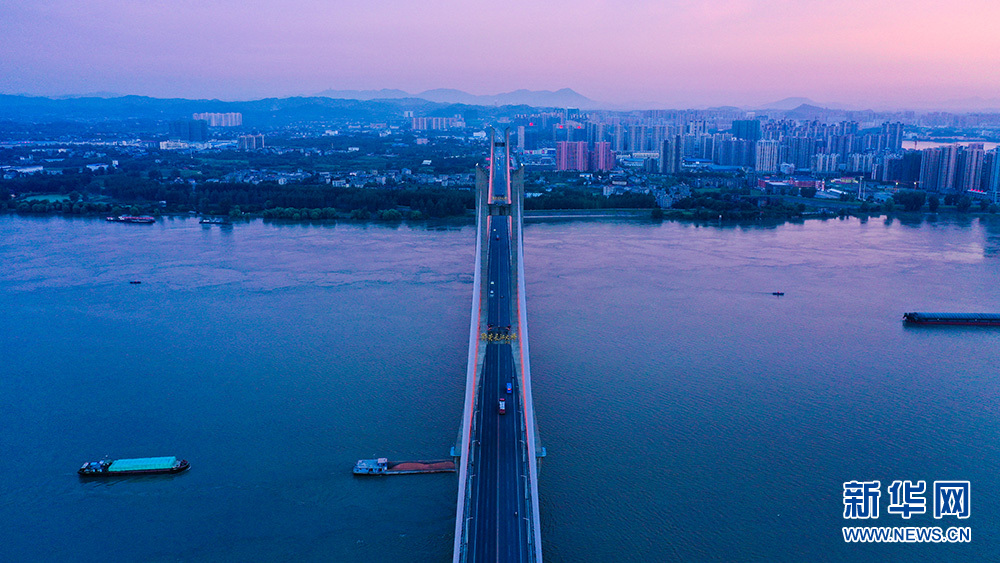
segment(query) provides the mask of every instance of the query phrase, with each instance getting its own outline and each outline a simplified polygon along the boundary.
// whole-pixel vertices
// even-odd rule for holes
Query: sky
[[[413,93],[436,88],[454,88],[477,94],[570,88],[592,99],[615,104],[646,103],[660,107],[755,106],[798,95],[823,103],[875,108],[924,107],[938,102],[971,98],[1000,99],[1000,0],[722,0],[706,1],[676,0],[508,0],[500,3],[471,0],[85,0],[0,0],[0,93],[56,96],[104,92],[153,96],[239,100],[273,96],[308,95],[326,90],[398,88]]]

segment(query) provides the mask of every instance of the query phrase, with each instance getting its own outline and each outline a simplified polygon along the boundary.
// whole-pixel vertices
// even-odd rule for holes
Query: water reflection
[[[991,257],[1000,255],[1000,217],[991,216],[980,220],[980,224],[983,228],[985,233],[984,248],[984,256]]]

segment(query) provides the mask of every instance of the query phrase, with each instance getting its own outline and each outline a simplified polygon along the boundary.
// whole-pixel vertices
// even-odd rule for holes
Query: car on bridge
[[[505,404],[506,400],[502,398],[500,399],[499,400],[499,404],[498,408],[499,414],[503,415],[506,411]]]
[[[506,392],[509,394],[513,393],[512,392],[512,383],[510,382],[509,381],[506,385]]]

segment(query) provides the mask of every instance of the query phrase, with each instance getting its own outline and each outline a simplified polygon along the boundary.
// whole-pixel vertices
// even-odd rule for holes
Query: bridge
[[[523,168],[514,169],[509,148],[509,131],[501,138],[491,129],[489,168],[477,167],[477,230],[475,276],[472,302],[465,406],[455,454],[459,458],[459,481],[453,562],[458,563],[503,562],[542,562],[538,497],[538,457],[545,454],[538,442],[532,399],[523,267],[522,221],[523,207]]]

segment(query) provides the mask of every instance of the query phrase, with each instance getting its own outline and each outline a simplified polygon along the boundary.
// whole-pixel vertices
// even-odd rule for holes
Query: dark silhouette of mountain
[[[317,93],[316,96],[340,99],[368,100],[377,99],[391,99],[410,98],[414,96],[404,91],[396,89],[364,90],[337,90],[330,89]]]
[[[795,110],[803,106],[834,110],[849,110],[850,108],[842,104],[836,103],[820,103],[804,97],[790,97],[781,100],[760,106],[759,109],[786,111]]]
[[[807,104],[802,104],[795,108],[790,110],[785,113],[786,117],[794,119],[812,119],[819,118],[832,113],[840,113],[839,111]]]
[[[124,94],[104,91],[81,94],[74,94],[58,96],[53,96],[54,99],[62,99],[85,98],[115,98],[124,97]]]
[[[35,123],[115,121],[137,121],[155,129],[166,121],[178,119],[190,119],[194,113],[209,112],[239,112],[243,114],[243,129],[252,129],[257,127],[280,126],[296,122],[329,119],[346,119],[363,121],[381,121],[399,119],[405,110],[415,110],[419,115],[438,116],[452,116],[468,110],[470,105],[437,103],[412,97],[363,100],[316,97],[269,98],[246,101],[167,99],[138,96],[125,96],[114,98],[100,98],[96,97],[57,99],[44,97],[0,94],[0,120]],[[486,119],[511,113],[527,113],[531,111],[530,106],[475,106],[481,118]]]
[[[422,109],[437,106],[424,100],[404,99],[359,100],[322,97],[269,98],[249,101],[166,99],[138,96],[126,96],[115,98],[81,98],[55,99],[43,97],[0,95],[0,118],[15,121],[80,121],[114,119],[165,120],[191,118],[192,114],[202,112],[243,112],[245,126],[286,123],[297,120],[330,118],[383,119],[398,117],[404,109]]]
[[[413,97],[439,103],[478,105],[489,105],[489,103],[481,100],[485,96],[479,96],[455,89],[431,89],[412,96]]]
[[[593,109],[603,105],[568,88],[564,88],[556,91],[533,91],[524,89],[493,95],[477,95],[454,89],[434,89],[415,94],[410,94],[400,90],[327,90],[316,95],[334,98],[363,100],[415,98],[440,103],[488,106],[507,105],[524,105],[536,107],[571,107],[585,109]]]
[[[553,92],[548,90],[532,91],[521,89],[511,92],[494,95],[501,105],[527,105],[539,107],[570,107],[584,109],[598,108],[601,104],[580,94],[569,88],[564,88]]]
[[[817,104],[809,98],[801,97],[789,97],[781,100],[760,106],[762,109],[785,110],[792,110],[804,105],[816,106]]]

